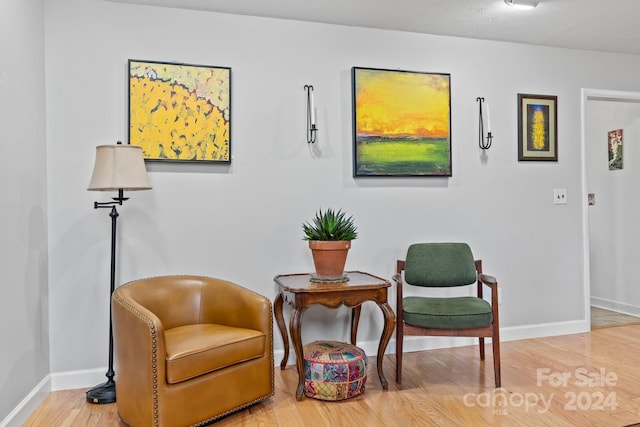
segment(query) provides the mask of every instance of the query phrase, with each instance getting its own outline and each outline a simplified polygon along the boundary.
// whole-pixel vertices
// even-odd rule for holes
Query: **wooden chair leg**
[[[500,346],[499,337],[493,337],[492,340],[493,353],[494,365],[495,387],[500,389],[501,385],[501,381],[500,358]]]
[[[401,384],[402,372],[403,347],[403,334],[402,325],[399,325],[396,331],[396,383]]]
[[[485,342],[484,337],[479,337],[479,344],[480,360],[485,360]]]

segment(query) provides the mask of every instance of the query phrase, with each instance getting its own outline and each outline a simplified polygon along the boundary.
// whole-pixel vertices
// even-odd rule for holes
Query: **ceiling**
[[[520,10],[506,5],[503,0],[110,0],[120,2],[190,9],[352,26],[471,38],[640,55],[640,0],[539,0],[539,5],[534,10]]]

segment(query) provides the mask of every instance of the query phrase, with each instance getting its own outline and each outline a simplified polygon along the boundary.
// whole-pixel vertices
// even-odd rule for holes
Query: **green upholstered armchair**
[[[485,360],[484,337],[492,337],[495,383],[496,387],[501,387],[498,305],[498,285],[496,279],[482,273],[482,260],[475,260],[471,250],[466,243],[419,243],[410,246],[405,260],[397,260],[397,271],[393,278],[397,286],[396,381],[401,384],[403,343],[404,335],[479,337],[480,360]],[[477,285],[477,296],[440,297],[414,296],[403,297],[403,283],[419,287],[440,288]],[[491,290],[491,303],[483,299],[483,286],[488,286]]]

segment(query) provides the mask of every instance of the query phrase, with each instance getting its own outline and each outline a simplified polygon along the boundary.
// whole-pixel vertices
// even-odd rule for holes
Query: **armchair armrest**
[[[498,284],[496,278],[487,274],[479,273],[478,276],[478,281],[483,284],[487,286],[491,289],[491,305],[497,307],[498,303]]]
[[[396,336],[402,333],[403,317],[403,310],[402,306],[403,300],[403,285],[402,270],[404,269],[405,263],[403,260],[397,260],[397,272],[392,276],[392,280],[396,283]]]
[[[399,308],[403,307],[402,306],[402,296],[403,292],[402,289],[403,281],[402,272],[405,268],[406,262],[407,261],[398,259],[396,262],[396,273],[392,276],[392,280],[396,283],[397,295],[397,303]],[[403,317],[400,317],[400,324]],[[399,315],[401,316],[401,312]]]
[[[164,359],[166,351],[163,324],[156,315],[138,303],[126,293],[126,289],[118,288],[114,291],[112,299],[112,319],[114,335],[114,346],[118,349],[115,362],[118,367],[116,371],[116,380],[119,394],[121,389],[127,389],[123,393],[127,395],[136,395],[141,406],[153,405],[154,399],[152,392],[153,387],[140,387],[141,384],[157,385],[159,381],[163,382],[166,375]]]
[[[484,284],[490,287],[496,287],[498,286],[497,281],[494,277],[489,275],[483,274],[479,274],[479,280]]]

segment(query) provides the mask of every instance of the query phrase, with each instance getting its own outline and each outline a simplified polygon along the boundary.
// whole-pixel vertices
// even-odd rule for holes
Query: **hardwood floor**
[[[502,342],[502,388],[494,389],[491,350],[487,348],[487,361],[479,362],[477,346],[406,353],[404,360],[403,384],[395,384],[395,355],[387,355],[384,361],[384,370],[390,384],[388,391],[383,391],[375,371],[375,359],[371,358],[366,392],[355,398],[340,402],[323,402],[307,398],[299,402],[295,400],[296,373],[292,365],[283,371],[275,367],[275,395],[264,402],[229,416],[213,424],[217,427],[238,426],[431,426],[502,426],[506,427],[531,426],[584,426],[621,427],[640,422],[640,324],[595,330],[589,333],[506,342]],[[116,405],[93,405],[84,402],[84,390],[52,392],[23,426],[99,427],[124,425],[118,420]]]
[[[597,307],[591,306],[591,325],[593,330],[598,328],[640,323],[640,317],[630,315]]]

